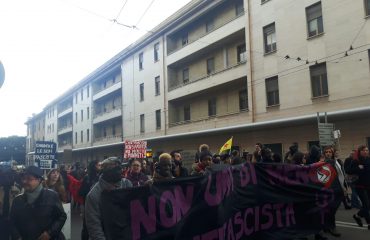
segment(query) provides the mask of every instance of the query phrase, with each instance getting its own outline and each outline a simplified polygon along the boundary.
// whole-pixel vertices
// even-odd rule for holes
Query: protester
[[[310,148],[309,154],[309,158],[308,156],[307,163],[305,164],[312,164],[320,161],[321,153],[320,148],[318,146],[314,145]]]
[[[63,181],[63,179],[58,169],[53,169],[47,174],[47,178],[45,182],[45,187],[49,189],[53,190],[57,193],[60,199],[63,203],[66,203],[67,201],[67,196]]]
[[[88,232],[90,240],[105,240],[105,236],[104,231],[102,226],[102,222],[100,208],[101,195],[103,191],[110,191],[115,189],[119,189],[132,187],[132,183],[128,180],[121,177],[121,170],[122,172],[121,162],[115,157],[111,157],[104,160],[101,165],[101,171],[102,173],[97,183],[93,187],[88,194],[86,198],[85,205],[85,215],[86,225]]]
[[[296,164],[293,162],[293,158],[294,154],[298,152],[298,143],[294,142],[289,148],[289,150],[286,154],[284,158],[284,162],[290,164]]]
[[[202,151],[199,156],[199,163],[195,165],[193,165],[193,170],[191,174],[192,175],[203,175],[205,174],[207,169],[212,165],[212,155],[209,151],[205,150],[206,151]]]
[[[354,182],[354,186],[362,203],[362,207],[358,213],[353,216],[357,224],[362,227],[363,225],[361,218],[365,219],[368,225],[368,229],[370,230],[370,165],[369,150],[367,146],[361,145],[358,149],[358,158],[352,160],[349,167],[347,167],[347,173],[353,175],[357,175],[359,179]]]
[[[9,212],[13,201],[16,196],[20,193],[20,189],[16,184],[17,175],[16,172],[10,169],[4,169],[0,168],[0,234],[0,240],[9,240],[10,235]]]
[[[264,147],[263,147],[260,152],[261,161],[260,159],[260,161],[264,163],[271,163],[273,162],[272,157],[272,153],[271,149]]]
[[[292,164],[299,165],[303,166],[304,164],[304,157],[305,157],[303,153],[301,152],[295,152],[290,160],[291,165]]]
[[[214,154],[212,158],[213,165],[214,164],[221,164],[221,156],[218,154]]]
[[[83,204],[84,204],[87,196],[93,186],[99,181],[99,177],[101,169],[101,164],[99,160],[93,160],[88,164],[87,173],[84,177],[81,182],[81,185],[79,189],[78,194],[82,199]],[[89,237],[86,225],[85,215],[86,214],[82,213],[83,219],[83,224],[81,232],[81,239],[83,240],[87,240],[90,238]],[[78,181],[79,180],[75,179],[71,181],[73,181],[77,180]],[[85,208],[84,211],[86,210]]]
[[[273,153],[272,158],[273,162],[276,163],[282,163],[282,156],[281,155],[277,153]]]
[[[350,169],[351,167],[352,161],[357,160],[358,160],[358,155],[357,150],[353,150],[349,157],[345,159],[344,165],[344,169],[346,173],[346,180],[351,190],[351,199],[350,197],[351,206],[352,208],[361,209],[362,207],[361,203],[358,196],[355,186],[355,184],[359,177],[355,174],[349,174]]]
[[[224,155],[223,153],[220,157],[221,161],[222,164],[231,165],[231,160],[232,162],[231,156],[229,154],[225,153]],[[193,165],[193,168],[197,166],[195,165],[197,164]]]
[[[70,202],[71,200],[71,194],[69,190],[69,186],[70,184],[68,176],[68,171],[67,173],[66,167],[63,163],[61,166],[60,164],[59,171],[61,176],[63,180],[64,188],[66,191],[67,202]]]
[[[201,144],[198,149],[195,155],[195,163],[199,163],[200,159],[200,156],[201,152],[206,151],[210,152],[210,149],[208,145],[206,144]]]
[[[42,182],[43,180],[43,171],[37,167],[33,166],[29,166],[25,171],[22,181],[25,192],[14,199],[10,214],[10,220],[12,228],[12,239],[31,239],[46,240],[53,239],[58,240],[65,239],[61,231],[67,217],[58,196],[56,192],[43,188]]]
[[[187,169],[182,166],[182,159],[181,155],[179,151],[173,151],[171,154],[171,155],[173,162],[173,176],[176,178],[183,177],[187,177],[189,174]]]
[[[262,161],[261,152],[261,151],[263,148],[263,144],[261,143],[256,143],[255,146],[255,151],[253,153],[253,157],[252,161],[253,163],[260,162]]]
[[[141,166],[142,168],[141,170],[145,175],[150,176],[152,175],[151,167],[149,163],[146,159],[143,159],[141,164],[143,165]]]
[[[148,180],[146,183],[146,185],[150,185],[156,182],[172,180],[174,178],[172,174],[172,170],[171,155],[167,153],[162,153],[159,157],[159,159],[154,168],[155,168],[153,176],[153,179]]]
[[[135,187],[144,185],[147,180],[148,182],[148,176],[143,173],[142,170],[142,164],[139,160],[135,159],[134,158],[131,162],[130,160],[130,169],[127,174],[126,177],[127,179],[131,181],[132,185]]]

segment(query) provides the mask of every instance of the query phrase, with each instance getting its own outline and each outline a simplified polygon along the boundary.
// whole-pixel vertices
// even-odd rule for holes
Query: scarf
[[[27,203],[29,204],[33,204],[39,196],[40,195],[43,188],[42,184],[38,184],[40,185],[32,192],[27,192],[25,193],[27,198]]]

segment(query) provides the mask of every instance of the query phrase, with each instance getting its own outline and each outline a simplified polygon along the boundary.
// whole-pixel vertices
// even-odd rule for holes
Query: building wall
[[[164,85],[166,78],[163,73],[164,69],[163,66],[164,62],[163,51],[163,38],[158,38],[147,45],[139,51],[125,59],[122,64],[123,98],[123,130],[125,139],[134,139],[138,138],[162,135],[164,134],[166,110],[164,105],[165,91]],[[161,110],[161,129],[156,129],[155,110]],[[140,133],[140,115],[145,114],[145,133]],[[160,78],[160,95],[155,95],[155,79],[158,75]],[[154,62],[154,45],[159,42],[159,60]],[[140,84],[144,83],[144,100],[140,102]],[[139,70],[139,54],[143,52],[143,69]]]
[[[58,130],[57,121],[57,114],[58,116],[57,109],[57,104],[55,104],[45,109],[45,141],[51,141],[56,142],[57,140],[57,134]]]
[[[91,85],[89,88],[89,98],[87,95],[87,86],[91,84],[89,84],[80,88],[74,93],[73,104],[73,148],[80,148],[84,147],[91,146],[92,140],[92,120],[93,116],[92,114],[93,110],[92,105],[92,98]],[[87,128],[90,132],[90,136],[89,141],[87,141]],[[88,117],[87,113],[87,108],[89,108],[90,113]],[[83,121],[81,118],[81,109],[83,112]],[[83,141],[81,141],[81,130],[83,135]],[[80,97],[82,92],[83,98]],[[76,140],[76,132],[77,134],[77,143]],[[76,119],[76,112],[77,114],[77,122]],[[76,100],[76,95],[77,97],[77,103]]]
[[[370,87],[368,57],[365,47],[356,49],[347,53],[351,56],[336,60],[344,55],[345,51],[349,49],[355,35],[359,32],[359,27],[365,22],[363,1],[350,2],[344,0],[334,1],[322,1],[322,12],[324,28],[324,33],[320,36],[308,39],[305,8],[319,1],[313,0],[298,1],[290,0],[282,1],[271,1],[261,4],[257,1],[250,1],[251,7],[251,35],[247,45],[252,41],[252,50],[247,59],[252,62],[253,75],[252,79],[255,92],[255,103],[256,121],[262,121],[279,118],[309,114],[315,112],[330,111],[363,106],[370,98],[368,94]],[[329,93],[328,97],[313,99],[312,94],[309,66],[314,65],[317,59],[319,63],[326,62]],[[279,83],[280,106],[272,108],[266,107],[265,78],[278,75]],[[265,56],[263,41],[263,27],[275,21],[277,45],[277,52]],[[354,48],[368,43],[370,28],[367,24],[353,45]],[[352,56],[350,55],[364,50],[364,52]],[[288,60],[284,58],[288,54],[292,59]],[[306,59],[310,60],[310,64],[305,64]],[[300,57],[302,61],[292,60]]]

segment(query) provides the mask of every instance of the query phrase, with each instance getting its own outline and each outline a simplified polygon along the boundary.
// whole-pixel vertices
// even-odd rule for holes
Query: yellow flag
[[[228,150],[229,151],[231,150],[233,137],[231,137],[221,148],[219,154]]]

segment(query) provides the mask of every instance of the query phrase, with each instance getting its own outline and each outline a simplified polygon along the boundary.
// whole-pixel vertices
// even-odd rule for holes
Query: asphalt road
[[[364,220],[363,219],[364,227],[362,228],[358,227],[354,221],[352,217],[356,210],[346,210],[341,206],[336,215],[337,231],[341,233],[341,237],[337,238],[332,236],[328,234],[324,234],[331,240],[336,240],[334,239],[341,240],[370,240],[370,230],[368,230]],[[72,227],[71,225],[72,232],[71,237],[72,235],[72,240],[80,240],[80,236],[82,225],[82,218],[80,215],[79,211],[73,210],[72,213]],[[315,238],[310,236],[309,240],[313,240]]]

